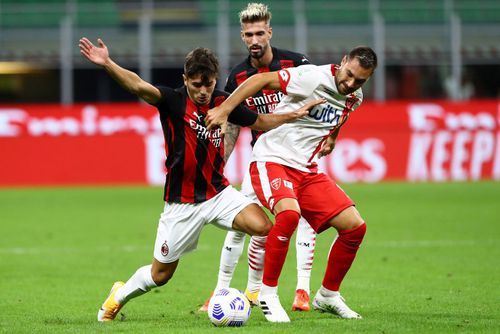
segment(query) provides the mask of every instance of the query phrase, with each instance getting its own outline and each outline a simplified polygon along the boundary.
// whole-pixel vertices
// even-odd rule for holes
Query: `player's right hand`
[[[109,58],[109,54],[108,49],[100,38],[97,40],[100,47],[96,47],[90,40],[83,36],[79,41],[80,53],[86,58],[93,63],[99,65],[104,66]]]
[[[220,105],[208,110],[206,117],[205,118],[205,124],[208,130],[212,130],[219,126],[221,127],[221,130],[222,134],[225,133],[225,130],[229,113],[227,113]]]

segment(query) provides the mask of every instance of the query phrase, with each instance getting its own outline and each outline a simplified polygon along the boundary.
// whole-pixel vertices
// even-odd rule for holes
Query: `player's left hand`
[[[335,146],[335,139],[334,139],[330,136],[329,136],[318,153],[318,158],[324,157],[332,152]]]

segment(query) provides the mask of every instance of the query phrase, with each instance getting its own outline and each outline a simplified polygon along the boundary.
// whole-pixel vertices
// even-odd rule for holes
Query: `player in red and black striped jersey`
[[[165,139],[167,157],[166,162],[167,173],[165,185],[164,198],[166,202],[191,203],[200,203],[212,198],[230,184],[223,174],[225,164],[223,138],[220,128],[213,131],[207,131],[204,125],[204,116],[209,109],[220,104],[228,94],[215,89],[210,100],[203,104],[198,104],[189,98],[186,87],[174,89],[167,87],[158,87],[162,98],[155,104],[158,108]],[[252,125],[258,119],[256,114],[250,113],[240,106],[236,111],[237,117],[231,121],[245,126]]]
[[[87,38],[82,38],[79,45],[82,55],[92,62],[103,67],[122,87],[158,108],[165,139],[167,175],[165,185],[165,206],[160,218],[155,242],[153,263],[139,268],[127,282],[115,282],[110,293],[97,314],[98,321],[110,321],[114,319],[123,305],[130,300],[168,282],[173,275],[182,255],[196,248],[202,228],[207,224],[213,224],[225,229],[236,230],[253,235],[266,236],[272,225],[265,213],[261,208],[231,186],[223,175],[224,163],[224,138],[220,128],[209,131],[205,128],[204,118],[208,110],[221,104],[229,94],[215,90],[218,68],[218,62],[211,50],[204,48],[197,48],[187,55],[184,67],[184,86],[177,89],[154,86],[140,78],[137,74],[121,67],[110,59],[106,45],[99,39],[99,47],[94,46]],[[249,110],[241,105],[234,109],[235,116],[230,121],[243,126],[250,126],[255,129],[268,130],[306,115],[309,109],[323,101],[319,100],[306,107],[286,115],[260,115]]]
[[[305,56],[301,54],[286,50],[271,47],[265,51],[265,55],[258,58],[249,55],[246,60],[236,66],[231,70],[224,89],[227,92],[231,93],[242,83],[251,76],[258,73],[278,71],[285,68],[294,67],[306,64],[311,64]],[[256,94],[245,101],[245,105],[250,109],[258,113],[263,114],[272,113],[275,108],[280,101],[283,95],[282,91],[269,90],[263,89]],[[252,130],[252,139],[251,146],[253,146],[256,140],[262,131]],[[251,36],[243,36],[244,39],[253,37],[254,33],[246,30],[243,34],[251,34]],[[251,53],[256,43],[251,43],[249,52]],[[263,58],[269,55],[271,56],[270,62]]]
[[[257,3],[249,3],[245,9],[239,13],[241,28],[241,37],[249,53],[246,59],[231,70],[225,87],[226,91],[231,93],[248,78],[259,73],[270,72],[311,63],[303,54],[272,47],[270,43],[272,36],[272,27],[270,26],[271,14],[266,5]],[[305,219],[301,218],[297,231],[296,239],[297,259],[297,281],[295,298],[291,308],[295,311],[309,311],[310,278],[313,259],[316,234]],[[220,265],[217,284],[215,290],[229,286],[236,266],[244,248],[245,234],[238,232],[228,232],[221,251]],[[265,237],[254,236],[250,240],[248,248],[248,260],[249,268],[248,279],[245,295],[253,304],[257,304],[257,297],[262,281]],[[263,89],[243,102],[250,109],[260,114],[271,114],[283,96],[282,91]],[[240,127],[233,125],[229,122],[225,133],[226,160],[229,156],[239,134]],[[252,188],[248,171],[246,171],[240,191],[256,203],[260,204]],[[264,132],[252,130],[252,148],[257,138]],[[208,309],[209,298],[199,310],[204,311]]]

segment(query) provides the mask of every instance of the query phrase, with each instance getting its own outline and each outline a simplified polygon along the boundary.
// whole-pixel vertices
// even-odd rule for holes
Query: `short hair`
[[[373,49],[367,46],[357,46],[350,51],[348,55],[348,60],[353,60],[351,59],[357,58],[361,66],[366,69],[371,69],[375,70],[377,66],[377,56]]]
[[[215,75],[216,79],[218,77],[219,67],[218,59],[217,58],[212,50],[207,48],[198,47],[187,54],[184,65],[184,73],[188,78],[192,78],[200,74],[202,81],[206,82]]]
[[[260,3],[248,3],[247,7],[239,13],[240,24],[242,25],[246,23],[252,23],[256,22],[265,21],[269,25],[272,17],[272,13],[268,9],[267,5]]]

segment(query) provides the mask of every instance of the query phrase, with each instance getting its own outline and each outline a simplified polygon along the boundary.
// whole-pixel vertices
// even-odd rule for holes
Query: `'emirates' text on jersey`
[[[230,73],[224,90],[231,93],[242,83],[248,78],[257,73],[278,71],[279,70],[311,63],[304,55],[286,50],[279,49],[272,47],[273,58],[269,66],[257,68],[252,66],[250,56],[244,61],[233,68]],[[246,99],[244,104],[250,109],[260,114],[272,113],[283,97],[283,93],[279,91],[269,90],[261,90],[255,95]],[[252,130],[252,140],[251,145],[253,146],[256,140],[263,132],[261,131]]]
[[[347,118],[349,114],[361,104],[363,97],[361,88],[346,96],[339,94],[335,82],[336,65],[321,65],[323,66],[307,65],[278,71],[282,90],[285,95],[275,110],[274,113],[282,113],[296,110],[312,100],[325,98],[328,102],[313,107],[306,116],[271,130],[260,136],[254,146],[251,161],[257,161],[274,162],[295,168],[306,172],[315,171],[317,166],[317,154],[323,143]]]
[[[220,128],[210,131],[206,129],[204,120],[208,110],[221,104],[229,94],[215,89],[209,105],[197,106],[188,96],[185,86],[175,89],[164,87],[157,87],[161,92],[162,97],[156,106],[159,111],[165,140],[166,160],[166,166],[167,172],[164,193],[164,200],[168,202],[189,203],[200,203],[213,197],[230,184],[223,174],[225,164],[224,159],[224,139],[220,132]],[[229,115],[229,122],[242,126],[246,126],[254,124],[257,118],[257,114],[250,111],[241,105]]]

